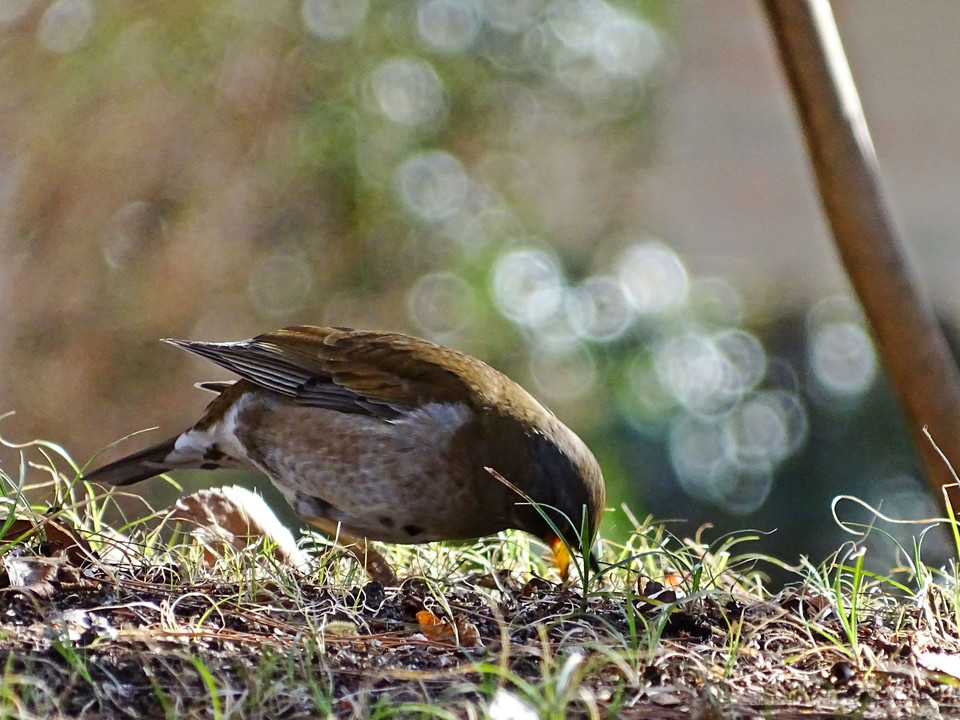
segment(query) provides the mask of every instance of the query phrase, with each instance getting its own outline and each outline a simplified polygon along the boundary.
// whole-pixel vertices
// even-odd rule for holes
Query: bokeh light
[[[638,351],[625,368],[627,387],[617,396],[618,406],[634,429],[646,435],[658,436],[664,433],[666,421],[677,404],[676,398],[664,386],[659,380],[651,353],[646,350]]]
[[[612,117],[630,111],[642,101],[647,88],[648,77],[662,64],[664,53],[660,32],[642,18],[624,12],[616,7],[598,0],[562,0],[551,4],[547,19],[551,38],[541,37],[535,54],[542,65],[549,56],[553,75],[561,85],[591,104],[595,113]]]
[[[555,257],[542,250],[522,249],[507,253],[498,260],[493,270],[493,296],[496,306],[504,316],[518,323],[531,326],[541,325],[558,315],[563,303],[565,282],[562,271]]]
[[[683,409],[671,423],[668,440],[670,462],[682,488],[694,499],[711,503],[734,515],[749,514],[761,506],[771,492],[777,467],[801,448],[807,436],[808,418],[803,402],[796,391],[796,379],[780,359],[769,360],[762,343],[754,334],[735,327],[710,334],[689,333],[667,336],[655,346],[651,363],[635,363],[631,375],[634,392],[655,397],[658,384]],[[643,410],[668,408],[661,398],[659,407],[634,401],[633,407],[643,421]],[[763,388],[763,382],[773,383],[773,387]]]
[[[477,38],[480,28],[480,17],[476,3],[471,0],[426,0],[420,4],[417,16],[417,25],[420,38],[432,50],[447,53],[461,53],[471,48]]]
[[[736,327],[743,321],[743,302],[737,290],[725,279],[716,277],[698,277],[690,280],[688,303],[692,317],[700,324],[710,327]]]
[[[759,392],[745,400],[726,420],[734,462],[743,470],[757,469],[768,472],[798,449],[806,437],[807,425],[806,414],[798,396],[782,391],[772,390]]]
[[[753,471],[727,472],[720,475],[713,484],[714,496],[714,503],[730,515],[739,516],[747,515],[758,511],[768,499],[773,488],[774,478],[773,473],[760,470]]]
[[[741,329],[731,329],[718,332],[712,336],[711,340],[726,363],[727,371],[732,377],[732,382],[741,396],[755,388],[765,376],[767,367],[767,358],[765,349],[756,335]]]
[[[388,119],[397,124],[411,126],[427,123],[438,117],[443,112],[444,100],[443,85],[437,73],[429,63],[419,58],[402,57],[391,59],[379,65],[374,71],[371,77],[372,89],[380,110]]]
[[[544,3],[544,0],[481,0],[480,5],[484,18],[489,25],[497,29],[510,33],[514,33],[528,28],[534,21]]]
[[[821,389],[829,395],[841,397],[853,397],[861,395],[872,385],[877,371],[877,360],[872,341],[863,324],[859,308],[847,298],[834,297],[821,300],[808,311],[806,324],[809,366],[811,374]]]
[[[397,184],[401,199],[412,214],[427,222],[437,222],[448,218],[459,211],[467,195],[469,180],[460,162],[450,154],[439,150],[414,155],[405,161],[397,170]]]
[[[530,373],[534,381],[538,395],[548,402],[568,402],[585,397],[593,388],[596,378],[597,369],[595,360],[588,348],[581,343],[575,343],[550,351],[534,351],[530,357]]]
[[[341,40],[348,37],[359,29],[363,22],[368,11],[369,0],[303,0],[301,8],[301,16],[308,31],[319,38],[326,40]]]
[[[624,251],[617,263],[617,276],[623,285],[627,295],[638,313],[644,315],[652,315],[676,310],[683,306],[687,298],[689,285],[686,269],[674,251],[666,245],[657,241],[634,243]]]
[[[716,500],[716,481],[729,467],[728,439],[721,422],[701,419],[685,414],[672,424],[669,435],[669,448],[671,461],[681,485],[688,495],[708,500]]]
[[[620,338],[628,328],[633,319],[633,309],[624,291],[623,286],[612,277],[599,275],[587,278],[581,285],[566,294],[566,311],[571,325],[582,338],[597,342],[606,342]]]
[[[705,420],[685,415],[672,425],[669,437],[670,458],[681,486],[690,496],[713,504],[734,515],[747,514],[759,508],[768,497],[773,484],[773,476],[769,468],[759,464],[746,468],[738,466],[734,459],[736,451],[727,422],[719,420]]]
[[[37,36],[41,44],[52,52],[63,54],[74,52],[86,41],[94,22],[94,10],[89,0],[55,0],[44,12],[37,31]]]
[[[876,358],[870,337],[862,326],[851,323],[829,323],[817,329],[810,338],[811,368],[818,381],[825,387],[835,393],[848,395],[859,394],[869,387],[874,377],[876,369]]]
[[[471,252],[477,252],[495,243],[502,242],[509,238],[518,237],[524,233],[522,224],[515,214],[505,207],[499,206],[492,206],[484,208],[473,214],[464,222],[457,225],[454,234],[461,244]]]
[[[562,0],[551,4],[548,24],[555,37],[560,40],[558,66],[573,66],[576,60],[586,61],[588,67],[613,77],[644,78],[656,68],[662,59],[662,43],[659,31],[641,18],[629,15],[600,0]]]
[[[741,399],[743,389],[736,369],[709,336],[691,333],[667,337],[655,347],[655,366],[660,381],[689,412],[704,416],[721,414],[730,410]]]
[[[421,333],[440,342],[449,342],[453,334],[461,330],[476,318],[477,299],[473,288],[462,278],[451,272],[434,272],[420,277],[409,291],[407,297],[407,308],[411,319]]]

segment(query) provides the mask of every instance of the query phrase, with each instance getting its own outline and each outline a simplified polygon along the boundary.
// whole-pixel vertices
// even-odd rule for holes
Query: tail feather
[[[150,478],[176,467],[166,459],[173,451],[178,435],[162,442],[103,466],[83,476],[86,481],[99,482],[117,486],[126,486]]]

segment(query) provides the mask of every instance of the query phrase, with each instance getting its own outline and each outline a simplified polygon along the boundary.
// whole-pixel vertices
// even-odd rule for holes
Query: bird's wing
[[[222,343],[195,342],[169,339],[165,341],[204,357],[262,387],[292,398],[299,404],[323,407],[340,411],[367,414],[389,419],[429,402],[473,402],[478,389],[488,386],[491,378],[500,378],[499,373],[480,361],[465,354],[405,335],[360,331],[342,328],[323,328],[299,326],[264,334],[245,341]]]

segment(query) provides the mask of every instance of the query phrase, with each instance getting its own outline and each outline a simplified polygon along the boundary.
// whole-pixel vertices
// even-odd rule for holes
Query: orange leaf
[[[479,632],[474,624],[461,618],[456,618],[454,623],[439,618],[427,609],[417,613],[417,619],[420,625],[421,632],[431,641],[465,647],[475,647],[481,645]]]
[[[441,625],[445,622],[428,610],[422,610],[417,613],[416,616],[421,628],[439,625]]]

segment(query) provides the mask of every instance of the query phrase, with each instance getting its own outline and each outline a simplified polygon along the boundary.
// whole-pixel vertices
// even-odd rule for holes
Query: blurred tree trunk
[[[955,482],[953,474],[922,431],[926,427],[949,461],[960,464],[960,385],[957,368],[888,213],[880,187],[877,161],[867,125],[828,0],[762,0],[803,130],[823,206],[844,267],[868,319],[885,366],[926,469],[928,482],[939,500],[943,498],[942,488]],[[957,487],[948,489],[952,507],[960,508]]]

